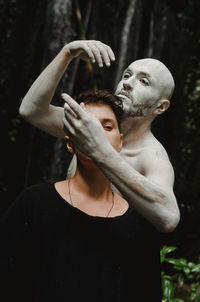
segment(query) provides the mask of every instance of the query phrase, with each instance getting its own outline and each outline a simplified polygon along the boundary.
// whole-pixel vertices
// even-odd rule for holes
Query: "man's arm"
[[[152,150],[146,154],[148,162],[147,164],[143,163],[146,169],[144,176],[139,173],[126,162],[111,146],[107,146],[104,150],[101,150],[103,157],[98,151],[98,147],[90,156],[96,163],[105,175],[117,188],[123,196],[132,206],[161,232],[169,232],[173,231],[179,222],[180,216],[175,196],[173,192],[172,177],[173,179],[173,171],[166,159],[162,158],[155,160]],[[155,168],[158,164],[162,171],[159,175]]]
[[[179,221],[179,209],[173,191],[173,170],[168,160],[162,156],[156,157],[153,151],[149,151],[144,156],[143,160],[148,157],[146,165],[145,177],[139,173],[129,165],[111,145],[108,140],[100,123],[97,119],[87,112],[76,103],[68,96],[64,95],[63,97],[66,101],[65,108],[66,113],[63,121],[66,128],[67,132],[75,146],[93,159],[105,175],[114,185],[128,202],[132,206],[161,232],[170,232],[175,228]],[[154,167],[159,167],[160,170]]]
[[[52,135],[63,138],[65,135],[63,128],[63,124],[62,120],[64,116],[63,108],[51,105],[50,104],[58,84],[72,58],[78,57],[86,61],[90,60],[98,63],[99,67],[103,67],[103,63],[110,67],[110,61],[114,61],[114,54],[110,47],[99,41],[91,40],[74,41],[64,46],[63,48],[50,64],[48,65],[35,81],[25,96],[21,104],[19,111],[21,116],[33,125],[43,130]]]

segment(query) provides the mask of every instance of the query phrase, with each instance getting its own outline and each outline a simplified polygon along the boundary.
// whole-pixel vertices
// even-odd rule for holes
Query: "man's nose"
[[[132,88],[131,84],[128,82],[124,82],[123,85],[124,89],[127,90],[131,90]]]

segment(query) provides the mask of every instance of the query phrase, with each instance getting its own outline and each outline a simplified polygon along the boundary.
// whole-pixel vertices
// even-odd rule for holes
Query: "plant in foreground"
[[[190,301],[200,302],[200,264],[193,263],[188,261],[184,258],[176,258],[168,257],[168,254],[176,250],[176,247],[172,246],[163,246],[160,255],[162,264],[164,262],[172,265],[175,272],[173,275],[169,275],[162,271],[162,282],[163,296],[164,302],[184,302],[189,301],[181,298],[176,298],[174,297],[176,290],[176,286],[183,288],[187,283],[188,292],[190,297]]]

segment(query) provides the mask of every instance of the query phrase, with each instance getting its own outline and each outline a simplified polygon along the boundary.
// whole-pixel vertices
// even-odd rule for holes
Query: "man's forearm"
[[[91,157],[96,163],[105,175],[114,185],[128,202],[134,208],[150,222],[160,231],[164,232],[168,232],[174,229],[178,222],[179,218],[179,212],[174,194],[164,190],[157,185],[153,183],[130,166],[126,161],[121,158],[120,154],[113,149],[112,146],[107,145],[103,152],[94,151]]]
[[[49,106],[59,82],[72,58],[68,49],[65,46],[54,59],[44,70],[40,75],[35,81],[25,96],[23,100],[19,110],[21,115],[27,119],[27,120],[37,118],[37,114],[43,114],[49,110]]]

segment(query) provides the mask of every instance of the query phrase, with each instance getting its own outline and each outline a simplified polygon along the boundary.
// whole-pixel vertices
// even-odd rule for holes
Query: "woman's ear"
[[[70,140],[69,136],[65,136],[66,147],[67,147],[68,152],[74,154],[74,149],[71,141]]]
[[[170,101],[168,100],[163,100],[159,101],[153,113],[156,115],[159,115],[163,113],[168,109],[170,105]]]

